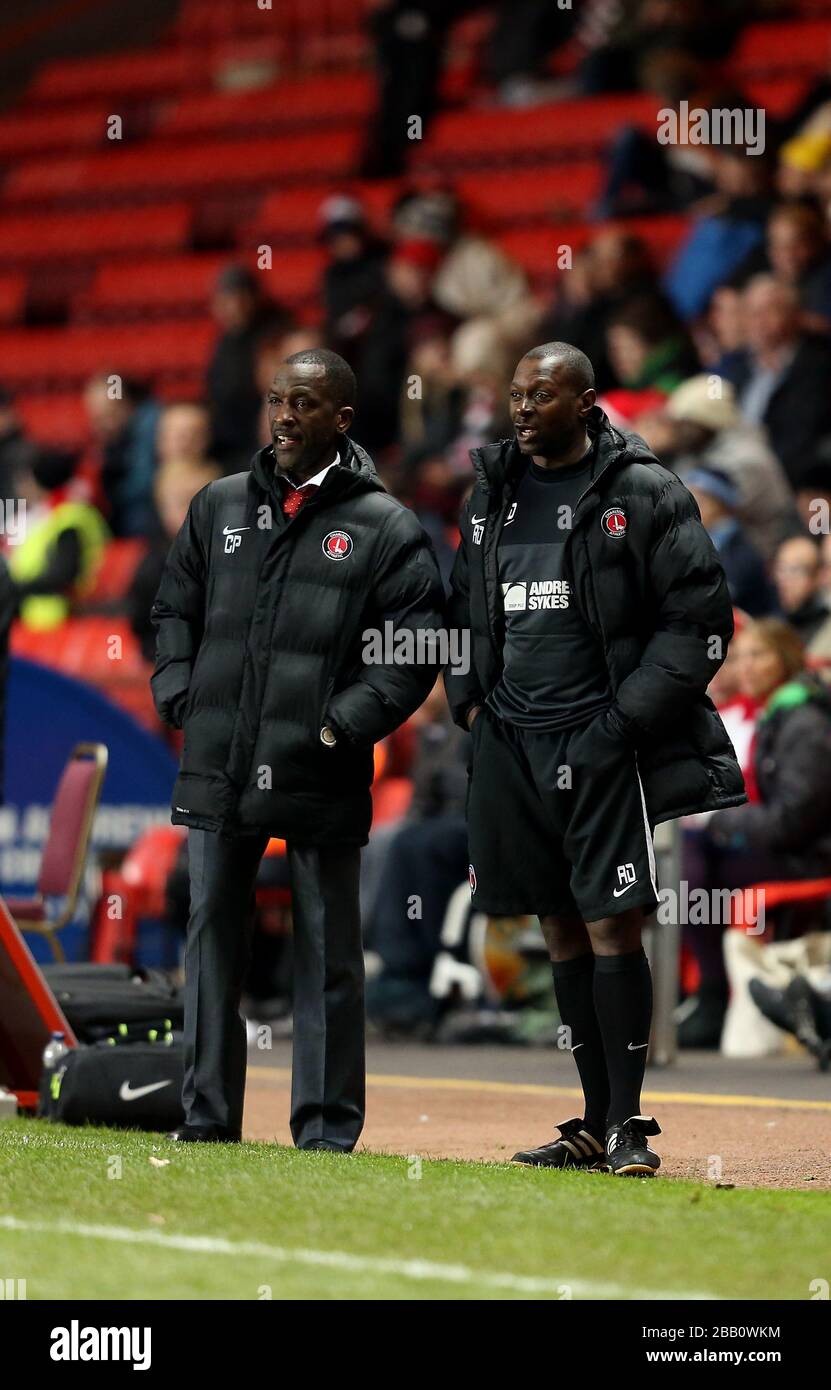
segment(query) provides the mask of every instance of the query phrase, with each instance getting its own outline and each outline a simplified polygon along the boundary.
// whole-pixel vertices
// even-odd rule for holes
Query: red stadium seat
[[[729,61],[731,73],[738,79],[798,72],[803,73],[819,72],[827,67],[831,42],[831,17],[804,21],[788,20],[751,24],[741,34]]]
[[[25,307],[27,290],[27,280],[25,275],[10,273],[0,275],[0,324],[12,324],[22,319]]]
[[[743,889],[739,898],[730,900],[731,926],[738,929],[744,929],[748,923],[755,923],[758,919],[759,909],[763,904],[765,914],[780,907],[822,903],[831,899],[831,877],[807,880],[761,882]],[[771,934],[770,926],[766,925],[764,934],[760,939],[768,939]]]
[[[0,161],[5,162],[35,155],[90,149],[103,144],[107,137],[107,118],[110,113],[108,106],[97,104],[56,111],[28,111],[24,114],[9,114],[0,118]]]
[[[49,215],[22,213],[0,215],[0,261],[12,265],[26,265],[132,254],[176,250],[184,246],[189,238],[192,215],[189,207],[182,203],[171,203],[160,206],[87,212],[63,212]]]
[[[106,547],[92,589],[84,596],[83,607],[87,610],[107,604],[116,604],[125,598],[139,565],[147,552],[148,542],[143,538],[112,539]]]
[[[139,318],[176,313],[188,313],[207,308],[218,273],[230,260],[227,253],[132,262],[122,265],[102,265],[91,288],[79,297],[77,308],[86,316],[114,319]],[[275,253],[272,271],[261,271],[264,292],[289,304],[300,303],[316,295],[325,258],[322,248],[313,246],[307,249],[285,250]]]
[[[557,273],[557,258],[562,247],[570,247],[573,253],[578,251],[598,233],[600,227],[584,223],[563,224],[556,226],[525,229],[503,232],[498,239],[500,247],[521,265],[533,280],[544,283]],[[681,216],[668,215],[660,217],[624,219],[617,223],[603,223],[605,231],[613,226],[642,237],[660,264],[668,260],[689,228],[689,220]]]
[[[79,743],[73,748],[57,787],[50,815],[49,833],[43,851],[34,898],[21,900],[6,898],[6,906],[23,932],[35,932],[46,937],[56,960],[64,960],[64,952],[57,933],[71,921],[74,916],[88,850],[94,816],[99,800],[108,760],[107,747],[98,743]],[[50,914],[47,901],[53,898],[63,899],[59,914]]]
[[[331,182],[300,186],[266,194],[255,214],[245,226],[240,235],[240,244],[255,244],[263,238],[271,242],[307,241],[319,232],[319,217],[321,205],[334,193],[343,193],[356,198],[364,205],[370,223],[377,232],[384,233],[388,227],[389,213],[402,184],[397,179],[367,182],[349,182],[333,187]]]
[[[4,187],[6,202],[26,200],[54,201],[60,199],[138,197],[208,193],[249,187],[258,190],[290,180],[346,177],[355,161],[361,140],[358,131],[338,130],[296,135],[291,141],[275,136],[195,143],[155,141],[81,158],[35,161],[12,168]]]
[[[376,97],[373,79],[369,73],[343,73],[308,77],[281,81],[272,86],[236,93],[196,93],[183,97],[161,114],[156,130],[157,137],[204,137],[210,134],[231,136],[246,133],[260,135],[272,131],[303,131],[315,126],[346,128],[363,122],[374,107]]]
[[[511,172],[482,171],[465,175],[456,181],[456,190],[474,215],[478,214],[491,226],[572,220],[583,215],[600,190],[604,167],[600,161],[587,161],[554,167],[549,165],[517,169]]]
[[[209,317],[109,327],[73,326],[66,328],[33,328],[21,330],[0,330],[0,359],[3,363],[3,379],[9,385],[34,391],[53,383],[80,382],[96,372],[119,372],[148,379],[189,377],[205,368],[216,333],[216,327]]]
[[[27,104],[40,107],[49,102],[74,102],[95,97],[108,97],[118,101],[144,99],[166,93],[209,85],[212,75],[210,66],[197,48],[183,45],[167,49],[155,47],[151,50],[110,53],[88,57],[61,58],[45,63],[37,72],[26,93]]]
[[[88,420],[80,394],[76,392],[59,393],[55,392],[47,395],[18,395],[15,400],[15,409],[22,421],[26,434],[38,442],[55,446],[75,449],[80,448],[88,441],[89,431]]]
[[[567,159],[594,154],[606,146],[622,125],[629,123],[654,130],[661,100],[642,92],[571,100],[523,110],[491,108],[447,112],[438,116],[414,154],[413,162],[415,169],[436,169],[454,173],[468,167],[539,162],[540,157]]]

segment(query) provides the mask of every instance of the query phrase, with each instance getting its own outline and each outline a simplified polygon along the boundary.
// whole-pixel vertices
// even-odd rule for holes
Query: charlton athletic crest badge
[[[604,512],[601,518],[601,524],[605,533],[612,538],[621,539],[625,536],[628,524],[626,515],[621,507],[611,507]]]
[[[347,532],[336,530],[327,534],[323,541],[322,548],[325,555],[332,560],[339,561],[346,559],[353,551],[353,541]]]

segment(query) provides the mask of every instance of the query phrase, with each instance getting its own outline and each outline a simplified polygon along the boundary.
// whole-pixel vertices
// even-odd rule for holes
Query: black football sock
[[[610,1091],[603,1042],[594,1006],[594,980],[595,958],[591,951],[570,960],[552,963],[555,994],[562,1023],[571,1031],[570,1043],[585,1097],[584,1121],[589,1132],[602,1142],[605,1138]]]
[[[645,1069],[652,1013],[652,983],[649,963],[641,947],[636,951],[614,956],[595,956],[594,1005],[603,1041],[610,1086],[610,1099],[607,1123],[611,1126],[640,1113],[640,1095]]]

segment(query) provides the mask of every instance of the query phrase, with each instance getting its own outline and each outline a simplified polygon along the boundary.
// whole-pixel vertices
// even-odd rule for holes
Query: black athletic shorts
[[[468,794],[468,825],[472,900],[475,907],[491,915],[579,915],[591,922],[638,906],[652,912],[659,904],[653,843],[634,749],[600,716],[587,725],[558,732],[539,732],[507,724],[485,707],[472,726],[472,760]]]

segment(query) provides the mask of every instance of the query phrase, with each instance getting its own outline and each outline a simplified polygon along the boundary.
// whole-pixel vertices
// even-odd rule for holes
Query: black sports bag
[[[147,1130],[170,1130],[184,1122],[181,1098],[183,1075],[183,1049],[180,1041],[113,1044],[102,1043],[70,1049],[53,1070],[44,1072],[41,1079],[38,1113],[41,1117],[73,1125],[90,1123]]]
[[[152,1028],[161,1033],[182,1028],[184,1015],[183,993],[164,972],[132,969],[125,965],[80,963],[43,966],[43,974],[79,1041],[91,1043],[116,1033],[120,1025],[127,1025],[131,1036],[138,1032],[145,1038]]]

